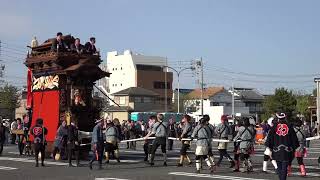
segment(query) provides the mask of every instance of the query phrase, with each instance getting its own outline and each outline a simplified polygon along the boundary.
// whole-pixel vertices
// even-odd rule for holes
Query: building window
[[[137,70],[150,71],[163,71],[163,68],[160,66],[147,65],[137,64],[136,66]]]
[[[126,103],[126,99],[125,98],[127,97],[120,97],[119,104],[121,105],[125,105]]]
[[[120,85],[122,86],[122,82]]]
[[[122,71],[122,66],[121,69]]]
[[[150,97],[144,97],[143,101],[144,99],[144,103],[151,103],[152,102],[152,98]]]
[[[142,98],[140,97],[135,97],[135,98],[134,102],[137,103],[142,103]]]
[[[156,81],[153,83],[154,89],[165,89],[165,82]],[[171,89],[171,85],[170,82],[167,82],[167,89]]]

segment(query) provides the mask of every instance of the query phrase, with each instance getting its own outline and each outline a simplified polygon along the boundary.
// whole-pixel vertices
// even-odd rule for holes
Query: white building
[[[167,59],[163,57],[155,56],[148,56],[137,54],[133,54],[130,50],[126,50],[123,54],[118,54],[118,51],[109,52],[107,55],[107,68],[108,72],[112,73],[108,81],[108,86],[104,88],[106,88],[109,96],[113,99],[112,94],[128,88],[135,87],[139,87],[153,91],[159,94],[158,102],[164,104],[165,96],[169,105],[171,104],[172,94],[172,81],[173,79],[172,72],[168,72],[167,68],[164,67],[167,65]],[[165,87],[167,87],[167,92],[165,91]],[[167,85],[164,83],[167,82]]]

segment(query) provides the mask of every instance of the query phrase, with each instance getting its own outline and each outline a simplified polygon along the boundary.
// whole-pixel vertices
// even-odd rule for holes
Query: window
[[[161,66],[157,66],[147,65],[137,64],[136,66],[137,70],[152,71],[163,71]]]
[[[142,98],[140,97],[135,97],[135,98],[134,102],[137,103],[142,103]]]
[[[152,102],[152,98],[150,97],[144,97],[144,103],[151,103]]]
[[[165,89],[165,82],[156,81],[152,84],[154,85],[154,89]],[[171,89],[171,86],[170,82],[167,82],[167,89]]]
[[[125,98],[127,97],[120,97],[119,104],[121,105],[125,105],[126,103],[126,99]]]
[[[122,83],[119,85],[122,86]]]

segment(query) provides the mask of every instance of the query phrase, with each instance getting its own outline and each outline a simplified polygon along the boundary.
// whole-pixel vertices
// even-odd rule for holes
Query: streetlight
[[[178,113],[180,113],[180,81],[179,77],[180,79],[180,74],[184,71],[188,69],[194,70],[196,68],[192,67],[188,67],[180,69],[179,71],[174,68],[169,66],[164,66],[176,72],[177,74],[178,90]]]
[[[317,127],[317,131],[318,135],[317,133],[318,137],[320,134],[319,129],[320,131],[320,78],[315,78],[314,81],[316,82],[317,88],[317,98],[316,96],[317,100],[317,104],[316,102],[317,106],[317,124],[318,122],[316,129]]]

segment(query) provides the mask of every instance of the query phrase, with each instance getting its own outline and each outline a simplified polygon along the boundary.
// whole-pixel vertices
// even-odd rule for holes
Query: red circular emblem
[[[287,125],[288,124],[279,124],[278,123],[277,128],[276,134],[280,136],[286,136],[288,133],[289,129]]]
[[[34,127],[33,130],[33,134],[36,136],[38,136],[42,134],[42,127]]]

